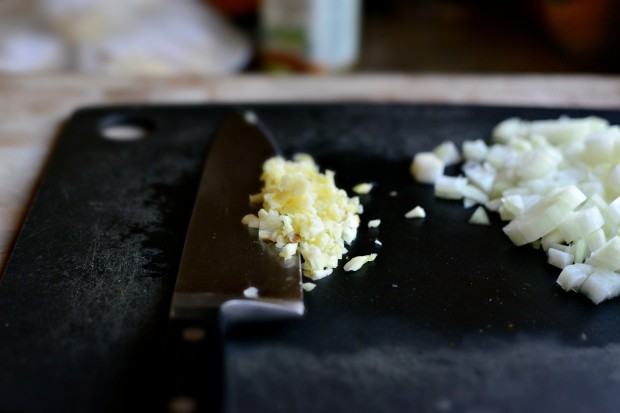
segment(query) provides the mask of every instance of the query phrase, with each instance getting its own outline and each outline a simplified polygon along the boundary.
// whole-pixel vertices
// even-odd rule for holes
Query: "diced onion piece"
[[[284,245],[281,250],[279,254],[282,258],[287,259],[289,259],[293,257],[297,252],[298,243],[289,243],[285,245]]]
[[[466,185],[461,188],[461,193],[464,198],[472,200],[480,204],[486,203],[489,199],[488,195],[481,190],[474,186],[470,185]]]
[[[357,256],[353,258],[344,265],[344,271],[355,271],[359,270],[362,266],[368,262],[374,261],[378,254],[374,253],[367,255],[361,256]]]
[[[613,130],[607,130],[609,131],[600,132],[591,134],[585,138],[584,147],[582,158],[587,162],[593,164],[609,163],[612,159],[617,132]]]
[[[549,249],[554,249],[558,251],[564,252],[570,254],[571,252],[571,248],[569,245],[559,244],[553,244],[549,246]]]
[[[530,179],[544,177],[554,170],[562,160],[562,155],[558,150],[552,147],[540,147],[525,153],[520,161],[519,165],[516,169],[517,176],[522,179]]]
[[[515,215],[511,212],[507,210],[504,206],[500,206],[499,212],[500,216],[500,219],[503,221],[510,221],[514,219],[515,217]]]
[[[563,268],[556,282],[566,291],[578,291],[583,283],[590,275],[594,271],[594,267],[588,264],[580,264],[576,264],[568,265]]]
[[[455,144],[451,141],[446,141],[441,144],[433,149],[433,153],[442,161],[444,165],[449,165],[458,163],[461,159],[458,149]]]
[[[498,212],[501,206],[502,206],[502,202],[501,199],[497,198],[484,203],[487,210],[494,212]]]
[[[405,215],[406,218],[422,218],[426,217],[426,213],[424,209],[419,206],[415,206],[412,210],[408,211]]]
[[[599,194],[604,192],[605,190],[603,184],[599,181],[588,181],[586,182],[582,182],[578,183],[578,187],[589,197],[593,195]]]
[[[564,221],[559,227],[560,233],[561,231],[566,242],[571,242],[602,227],[605,221],[598,208],[596,207],[591,207],[583,210],[575,212]]]
[[[252,214],[246,214],[242,219],[242,224],[246,225],[251,228],[259,228],[259,219],[256,215]]]
[[[594,193],[589,197],[586,205],[591,206],[596,206],[603,217],[605,222],[602,228],[606,231],[611,232],[611,229],[618,223],[615,218],[614,212],[600,193]]]
[[[415,180],[420,183],[434,184],[438,177],[442,176],[444,169],[444,164],[433,152],[422,152],[415,155],[411,164],[410,171]]]
[[[482,225],[489,225],[490,223],[488,216],[483,206],[478,206],[472,215],[469,220],[469,223],[473,224]]]
[[[542,199],[508,224],[503,229],[508,236],[515,245],[523,245],[540,238],[551,231],[569,217],[573,210],[586,199],[585,195],[575,186],[569,186],[553,192]]]
[[[478,202],[470,198],[464,197],[463,200],[463,205],[465,209],[471,208],[472,207],[479,204],[478,203]]]
[[[592,273],[582,284],[579,291],[587,296],[593,303],[598,304],[607,299],[614,298],[620,294],[620,274],[614,272],[605,268],[599,268],[595,267]]]
[[[357,194],[368,194],[372,189],[374,185],[371,183],[361,183],[356,185],[351,189]]]
[[[497,170],[501,169],[507,165],[514,163],[517,156],[515,152],[511,149],[503,145],[498,144],[489,148],[489,150],[486,158],[486,162],[491,166]]]
[[[604,231],[600,229],[586,235],[586,240],[589,248],[591,252],[593,252],[599,249],[605,245],[607,241]]]
[[[611,220],[614,224],[616,224],[620,223],[620,197],[618,197],[610,203],[609,204],[606,209],[607,215],[607,219]]]
[[[490,165],[486,164],[471,164],[463,167],[463,172],[470,182],[488,194],[492,190],[494,182],[496,178],[496,172]]]
[[[504,208],[514,216],[517,216],[524,212],[525,206],[524,197],[521,195],[511,195],[501,198],[501,201]]]
[[[377,228],[381,224],[381,220],[379,219],[373,219],[375,220],[370,220],[368,223],[368,227],[371,228]]]
[[[544,235],[541,239],[541,245],[544,251],[546,251],[550,248],[556,245],[563,243],[564,239],[562,233],[558,230],[560,229],[556,229]]]
[[[482,139],[478,139],[474,141],[468,140],[464,141],[463,146],[463,157],[468,161],[483,161],[486,157],[488,150],[488,146]]]
[[[620,269],[620,237],[614,236],[602,247],[593,252],[587,262],[588,263],[596,267],[608,268],[609,270],[614,271]]]
[[[570,252],[574,257],[574,263],[583,263],[590,253],[587,242],[585,238],[581,238],[573,243],[570,247]]]
[[[602,130],[608,126],[608,122],[600,118],[591,116],[583,118],[572,118],[564,117],[557,119],[531,121],[529,130],[530,134],[538,134],[544,136],[548,142],[555,145],[572,143],[580,141],[592,133]]]
[[[381,246],[383,245],[381,241],[379,239],[375,239],[374,242],[376,245]]]
[[[260,209],[258,213],[259,223],[259,231],[258,235],[261,240],[268,240],[273,242],[277,242],[277,238],[279,230],[282,226],[282,221],[281,217],[277,212],[273,210],[267,211],[264,209]]]
[[[532,195],[524,195],[523,198],[524,206],[524,210],[528,209],[534,205],[542,199],[541,195],[534,194]]]
[[[302,288],[306,291],[309,292],[315,289],[316,285],[316,284],[309,282],[305,282],[302,284]]]
[[[618,192],[620,192],[620,164],[618,164],[614,166],[610,172],[607,177],[607,187],[613,191],[617,193]]]
[[[258,194],[253,194],[249,195],[249,198],[250,204],[262,204],[263,202],[263,194],[261,193],[256,193]]]
[[[500,199],[501,203],[499,208],[500,218],[503,220],[512,220],[517,216],[523,213],[526,209],[526,199],[523,195],[515,194],[511,194]],[[529,200],[529,196],[527,199]]]
[[[463,199],[463,189],[467,184],[467,178],[463,177],[455,177],[442,175],[436,179],[434,188],[435,196],[439,198],[450,199]]]
[[[505,119],[505,120],[501,122],[493,129],[492,134],[493,139],[497,142],[505,142],[512,137],[521,135],[525,133],[527,129],[527,122],[515,117]]]
[[[528,192],[533,193],[546,194],[559,187],[563,187],[564,185],[561,186],[556,184],[553,180],[542,178],[538,178],[536,179],[532,179],[528,180],[523,183],[524,189],[524,193]]]
[[[548,263],[561,269],[562,269],[569,265],[574,263],[574,256],[568,253],[554,248],[550,248],[547,252],[548,256]]]

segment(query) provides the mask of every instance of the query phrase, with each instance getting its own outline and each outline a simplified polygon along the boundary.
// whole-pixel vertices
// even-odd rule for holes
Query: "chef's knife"
[[[172,300],[170,315],[170,365],[169,410],[174,412],[189,411],[218,411],[222,410],[223,356],[221,339],[224,331],[233,323],[271,320],[301,316],[304,310],[302,294],[299,256],[287,262],[282,260],[271,245],[258,240],[256,232],[241,223],[241,218],[250,211],[249,194],[260,192],[260,177],[264,161],[279,153],[274,141],[259,123],[252,111],[244,115],[232,113],[223,123],[212,142],[205,163],[186,237]]]

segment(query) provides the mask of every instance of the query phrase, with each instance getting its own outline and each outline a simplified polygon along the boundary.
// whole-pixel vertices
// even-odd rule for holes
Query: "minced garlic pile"
[[[256,215],[250,214],[243,217],[242,222],[250,227],[258,228],[259,239],[275,242],[280,251],[280,255],[285,259],[293,257],[297,252],[301,253],[304,261],[302,268],[305,276],[315,280],[331,274],[338,262],[347,251],[345,244],[350,244],[356,237],[360,221],[359,215],[363,210],[358,197],[349,198],[344,190],[337,188],[334,181],[334,171],[326,170],[324,174],[320,172],[312,157],[305,154],[298,154],[290,162],[280,157],[273,157],[265,162],[261,179],[264,185],[261,193],[250,196],[250,202],[263,205]]]

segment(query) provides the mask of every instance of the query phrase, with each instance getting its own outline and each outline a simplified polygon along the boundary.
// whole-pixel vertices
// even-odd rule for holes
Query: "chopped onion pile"
[[[243,217],[242,223],[258,230],[258,237],[263,240],[274,242],[280,250],[280,256],[288,260],[298,252],[303,256],[302,268],[305,276],[315,280],[327,276],[338,266],[338,262],[347,251],[345,244],[349,244],[356,238],[360,220],[359,215],[363,209],[358,197],[349,198],[344,190],[337,188],[334,181],[335,172],[328,170],[321,174],[312,157],[301,154],[295,156],[293,161],[288,161],[281,157],[273,157],[264,163],[261,179],[264,183],[261,193],[250,196],[250,202],[263,204],[257,215],[249,214]],[[312,286],[307,285],[306,290]]]
[[[480,205],[491,211],[497,212],[503,221],[510,222],[502,229],[515,245],[530,244],[547,252],[549,264],[562,269],[557,281],[564,290],[582,292],[596,304],[620,295],[620,220],[620,128],[601,118],[592,116],[583,118],[562,117],[558,119],[531,121],[515,118],[506,119],[495,127],[492,134],[493,142],[490,146],[481,140],[464,141],[461,153],[453,150],[454,145],[444,142],[432,151],[417,154],[412,161],[411,172],[419,183],[432,183],[437,197],[462,201],[466,207]],[[444,166],[461,159],[465,160],[462,166],[463,176],[444,176]],[[484,223],[486,215],[479,206],[469,222]]]

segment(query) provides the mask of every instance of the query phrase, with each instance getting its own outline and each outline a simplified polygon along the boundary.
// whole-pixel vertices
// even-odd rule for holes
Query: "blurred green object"
[[[289,71],[313,73],[346,71],[353,67],[357,60],[359,51],[361,0],[262,0],[260,11],[260,28],[259,53],[262,69],[269,72],[280,72],[287,68]]]

